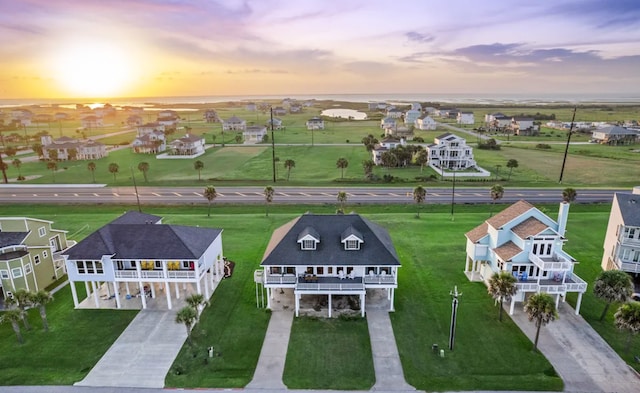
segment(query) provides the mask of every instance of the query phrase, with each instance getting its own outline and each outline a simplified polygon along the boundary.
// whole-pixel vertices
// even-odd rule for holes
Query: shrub
[[[540,143],[536,145],[536,148],[539,149],[551,149],[551,146],[548,144],[542,143]]]

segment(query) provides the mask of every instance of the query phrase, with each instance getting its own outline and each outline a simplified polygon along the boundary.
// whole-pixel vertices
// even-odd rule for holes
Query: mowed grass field
[[[498,322],[498,311],[483,284],[469,282],[463,272],[465,256],[465,233],[488,218],[489,205],[458,206],[453,222],[447,206],[427,205],[422,210],[421,219],[415,219],[415,205],[359,206],[357,211],[388,229],[403,264],[399,274],[399,288],[396,294],[396,311],[391,317],[405,375],[409,383],[422,390],[434,391],[455,390],[562,390],[562,383],[543,356],[531,352],[531,343],[509,319]],[[201,206],[176,207],[148,206],[143,211],[164,216],[164,223],[222,227],[225,256],[236,263],[233,277],[221,283],[194,331],[194,347],[185,345],[167,377],[166,384],[171,387],[242,387],[252,379],[270,314],[256,306],[253,272],[257,268],[273,230],[305,211],[328,213],[335,211],[335,206],[273,206],[266,218],[263,206],[215,206],[209,219],[206,215],[206,203]],[[298,388],[349,389],[368,389],[372,383],[372,370],[366,325],[338,319],[330,321],[296,320],[287,354],[285,381]],[[31,367],[30,360],[44,353],[51,355],[75,341],[76,330],[69,325],[56,336],[38,332],[43,338],[37,342],[34,333],[24,334],[28,343],[38,343],[40,351],[25,351],[16,341],[10,326],[0,325],[0,365],[10,364],[16,351],[24,358],[12,372],[11,384],[42,383],[70,384],[84,375],[124,328],[125,322],[101,336],[103,346],[87,360],[78,356],[60,363],[61,375],[70,370],[69,375],[53,379],[58,365],[45,371]],[[606,227],[609,205],[574,205],[570,214],[567,250],[579,259],[577,273],[590,283],[599,267],[602,228]],[[124,211],[127,206],[71,206],[67,207],[33,206],[3,206],[2,214],[11,216],[26,215],[55,221],[54,227],[68,230],[70,238],[79,240]],[[444,359],[433,354],[430,347],[434,343],[447,347],[451,300],[449,292],[456,284],[462,293],[455,348],[453,352],[447,351]],[[81,327],[92,314],[74,311],[69,296],[60,295],[57,300],[65,313],[51,320],[52,326],[61,327],[63,319],[75,318]],[[603,305],[588,292],[582,305],[598,312]],[[601,327],[614,341],[614,348],[621,349],[615,340],[618,334],[612,324]],[[346,366],[350,360],[365,371],[356,379]],[[205,362],[206,348],[212,344],[221,355]],[[357,342],[357,354],[347,351],[336,343]],[[553,218],[557,205],[541,206]],[[120,311],[100,311],[113,318],[121,317]],[[30,318],[36,330],[39,325],[35,313]],[[333,356],[340,356],[339,360],[329,361]],[[329,374],[336,378],[321,378]]]

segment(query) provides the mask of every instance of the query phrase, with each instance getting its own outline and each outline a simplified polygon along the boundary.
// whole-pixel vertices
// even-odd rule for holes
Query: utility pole
[[[135,177],[133,167],[130,167],[131,172],[132,176],[137,203],[138,211],[141,212],[142,212],[140,202],[137,186],[135,179]]]
[[[452,194],[451,203],[451,214],[452,222],[454,218],[454,214],[455,194],[455,190],[456,176],[456,172],[454,169],[453,174]]]
[[[570,128],[567,139],[567,141],[564,154],[563,161],[559,178],[559,183],[561,184],[562,183],[563,175],[565,167],[571,137],[574,126],[575,117],[577,108],[577,106],[574,106],[574,109],[571,123]]]
[[[274,134],[273,113],[273,109],[271,106],[270,111],[270,119],[271,131],[272,153],[272,160],[273,178],[273,182],[276,183],[277,179],[276,180],[276,175],[275,144]]]
[[[449,345],[449,349],[452,350],[454,349],[455,337],[455,332],[457,316],[458,303],[459,303],[458,297],[462,295],[462,293],[458,293],[457,286],[455,286],[453,291],[449,292],[452,297],[452,310],[450,330]]]

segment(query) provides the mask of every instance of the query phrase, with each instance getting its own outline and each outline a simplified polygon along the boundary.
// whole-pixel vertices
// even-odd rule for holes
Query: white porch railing
[[[368,275],[368,276],[363,277],[365,284],[373,285],[377,284],[379,285],[392,284],[396,284],[396,280],[394,276],[390,275],[384,276],[379,275],[377,276],[372,276]]]
[[[571,269],[571,262],[564,258],[556,255],[557,261],[546,261],[539,256],[532,253],[530,253],[529,258],[538,268],[544,271],[563,271]]]
[[[115,278],[136,279],[195,279],[196,275],[195,271],[187,270],[183,271],[179,270],[171,270],[167,271],[166,277],[162,270],[141,270],[139,275],[137,270],[115,270]]]
[[[304,290],[317,291],[321,290],[342,291],[364,291],[364,283],[304,283],[298,283],[296,286],[296,290]]]
[[[562,294],[566,293],[566,285],[560,284],[556,284],[548,285],[540,284],[539,287],[539,292],[541,292],[551,294],[558,294],[558,293]]]
[[[269,285],[282,284],[292,285],[296,283],[297,279],[298,278],[294,275],[267,275],[265,279],[265,283]]]
[[[565,284],[567,288],[566,291],[569,292],[586,292],[587,288],[587,283],[578,276],[574,274],[572,274],[567,277],[573,282]]]
[[[619,259],[621,258],[617,258],[618,265],[622,271],[634,273],[640,273],[640,263],[630,262],[624,262]]]
[[[516,283],[516,288],[517,288],[519,292],[537,292],[539,287],[537,283],[533,282],[529,283],[530,282],[518,282],[520,283]]]

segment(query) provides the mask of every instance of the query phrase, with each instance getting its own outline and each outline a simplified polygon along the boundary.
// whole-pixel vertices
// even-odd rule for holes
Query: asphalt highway
[[[1,184],[0,189],[0,203],[57,204],[136,204],[136,191],[134,187],[107,187],[100,185],[10,185]],[[413,203],[413,187],[288,187],[284,185],[274,184],[275,193],[273,203],[280,204],[313,204],[336,203],[338,191],[346,191],[349,204],[402,204]],[[137,187],[138,197],[143,204],[199,204],[207,202],[203,195],[204,187]],[[424,203],[441,204],[458,204],[491,203],[489,188],[456,188],[453,196],[451,188],[427,188],[427,195]],[[511,203],[521,199],[534,203],[554,203],[560,201],[563,188],[545,189],[518,188],[505,190],[501,203]],[[264,203],[263,187],[215,187],[218,195],[214,203],[240,204],[245,203]],[[576,189],[578,196],[575,203],[611,203],[614,192],[629,192],[629,190],[605,189]]]

